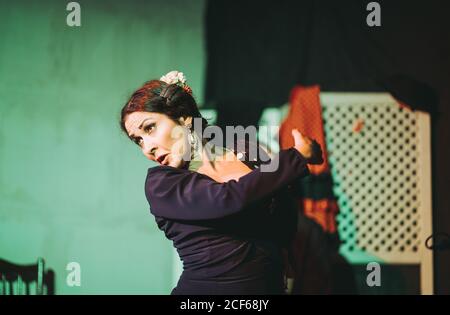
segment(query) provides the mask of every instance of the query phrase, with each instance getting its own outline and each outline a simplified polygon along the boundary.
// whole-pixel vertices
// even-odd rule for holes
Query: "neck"
[[[226,152],[231,151],[224,147],[217,146],[208,142],[206,145],[200,145],[198,150],[193,150],[193,153],[191,157],[191,161],[189,162],[188,169],[192,171],[198,171],[202,166],[206,166],[209,168],[215,169],[216,160],[220,157],[223,157]],[[195,139],[199,141],[201,139]]]

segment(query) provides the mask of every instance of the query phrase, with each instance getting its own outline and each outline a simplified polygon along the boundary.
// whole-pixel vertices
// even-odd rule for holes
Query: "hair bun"
[[[161,93],[160,91],[159,96],[163,97],[163,98],[167,99],[168,102],[171,102],[170,101],[179,89],[179,86],[175,84],[169,84],[162,88]]]

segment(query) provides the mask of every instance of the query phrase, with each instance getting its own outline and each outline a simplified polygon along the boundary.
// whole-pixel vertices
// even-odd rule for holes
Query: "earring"
[[[192,124],[190,123],[186,126],[188,129],[188,135],[190,144],[193,151],[196,151],[198,148],[198,142],[192,130]]]

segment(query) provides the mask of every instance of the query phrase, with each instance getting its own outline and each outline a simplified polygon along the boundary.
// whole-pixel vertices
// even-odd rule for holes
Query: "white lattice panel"
[[[339,234],[342,240],[341,253],[352,262],[362,262],[377,261],[391,263],[426,263],[431,269],[431,254],[424,247],[424,240],[431,232],[431,201],[429,143],[429,119],[427,114],[400,108],[396,101],[387,94],[381,93],[322,93],[321,98],[328,155],[333,174],[334,190],[338,198],[340,213],[337,218]],[[362,129],[358,132],[353,131],[355,124],[358,120],[362,122]]]

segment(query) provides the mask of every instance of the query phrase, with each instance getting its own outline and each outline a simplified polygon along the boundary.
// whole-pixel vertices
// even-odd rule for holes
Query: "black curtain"
[[[319,0],[272,1],[234,1],[214,0],[207,3],[205,19],[207,60],[205,98],[206,106],[216,108],[218,112],[218,125],[256,125],[263,108],[272,105],[281,105],[287,102],[291,88],[296,84],[310,85],[319,83],[323,91],[387,91],[413,107],[432,112],[433,158],[433,196],[434,230],[448,233],[450,225],[450,199],[447,191],[450,184],[448,139],[450,135],[450,32],[447,1],[377,1],[381,7],[381,27],[369,27],[366,23],[368,1],[358,0],[339,1]],[[435,256],[436,292],[450,294],[450,252],[437,252]]]
[[[445,18],[444,2],[380,1],[382,27],[369,27],[366,23],[368,1],[355,1],[303,0],[274,2],[265,0],[240,2],[219,0],[208,2],[206,13],[207,70],[205,100],[208,105],[234,111],[283,103],[287,101],[290,89],[296,84],[319,84],[324,91],[393,91],[406,80],[411,84],[421,83],[425,78],[420,75],[421,70],[430,66],[437,72],[448,70],[450,63],[448,59],[450,37],[449,24]],[[430,87],[429,93],[438,93]]]

